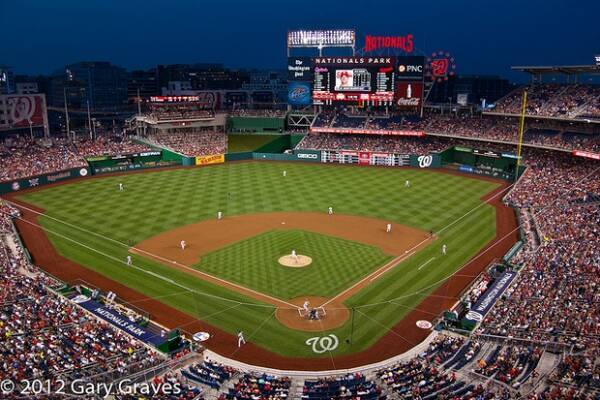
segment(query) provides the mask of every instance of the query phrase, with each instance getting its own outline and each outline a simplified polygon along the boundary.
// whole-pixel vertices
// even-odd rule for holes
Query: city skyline
[[[15,74],[48,75],[69,64],[81,61],[109,61],[128,70],[149,69],[159,64],[220,63],[232,69],[284,69],[286,62],[286,32],[291,29],[306,28],[355,28],[360,49],[366,35],[414,35],[415,52],[427,55],[438,50],[448,51],[456,58],[459,74],[499,75],[514,80],[526,80],[527,76],[510,71],[510,65],[526,65],[592,64],[599,50],[596,43],[600,33],[594,19],[600,7],[595,1],[585,5],[553,1],[531,1],[526,4],[511,0],[496,5],[489,2],[456,2],[450,7],[442,2],[423,4],[404,4],[381,1],[367,15],[358,2],[333,2],[326,4],[308,1],[291,10],[274,1],[257,1],[253,6],[237,1],[224,5],[183,0],[169,6],[156,2],[133,1],[122,4],[94,1],[86,2],[62,1],[49,4],[38,1],[4,4],[0,21],[13,40],[4,40],[2,64],[11,65]]]

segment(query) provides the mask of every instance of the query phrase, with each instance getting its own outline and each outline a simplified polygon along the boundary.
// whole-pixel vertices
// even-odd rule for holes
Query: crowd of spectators
[[[158,131],[148,136],[148,140],[162,147],[165,147],[189,157],[218,154],[224,154],[227,150],[227,133],[212,130],[183,128],[181,129],[170,129],[167,131]]]
[[[591,85],[577,84],[568,85],[552,84],[541,84],[518,88],[497,102],[494,111],[495,112],[511,114],[520,114],[522,106],[521,102],[524,90],[528,91],[526,113],[527,115],[562,118],[585,118],[589,117],[596,118],[600,118],[600,87]]]
[[[314,132],[318,132],[318,128],[347,128],[381,130],[390,130],[424,132],[433,135],[449,135],[461,137],[500,141],[514,143],[518,142],[518,119],[511,117],[459,115],[450,114],[428,113],[422,118],[414,116],[397,115],[381,116],[366,116],[360,117],[327,111],[319,114],[312,126]],[[572,125],[555,121],[535,120],[527,120],[522,141],[528,144],[573,150],[575,149],[596,152],[600,152],[600,129],[595,129],[588,126],[580,126],[584,132],[574,132]]]
[[[503,336],[510,336],[542,341],[556,341],[574,346],[579,351],[590,348],[600,335],[600,231],[600,212],[597,202],[582,200],[595,198],[588,195],[600,193],[600,182],[596,164],[592,161],[578,160],[566,155],[544,152],[530,152],[525,154],[530,167],[506,200],[515,206],[530,209],[543,236],[542,244],[534,249],[525,246],[513,261],[523,267],[517,283],[485,319],[482,331]]]
[[[165,359],[141,343],[104,322],[100,321],[51,289],[60,285],[57,281],[42,274],[29,265],[12,228],[11,218],[18,215],[18,211],[5,204],[0,207],[0,311],[0,380],[11,379],[16,382],[25,379],[52,379],[60,377],[66,380],[82,379],[111,371],[117,375],[131,373],[160,364]]]
[[[88,166],[84,158],[93,156],[127,154],[151,150],[150,147],[119,136],[101,136],[94,140],[84,139],[68,140],[61,138],[37,139],[33,140],[23,136],[6,138],[0,145],[0,182],[13,180],[75,168]]]
[[[150,110],[147,115],[152,119],[156,121],[183,120],[192,120],[209,119],[214,118],[215,114],[213,110],[207,109],[201,104],[197,105],[190,103],[172,103],[168,104],[164,103],[152,103],[150,106]]]
[[[0,148],[0,181],[9,181],[26,177],[54,172],[72,168],[83,167],[87,165],[85,161],[75,150],[67,140],[56,138],[52,140],[33,140],[23,137],[17,137],[5,141]]]
[[[382,389],[374,382],[366,379],[365,376],[359,373],[351,373],[342,376],[322,378],[316,381],[309,380],[305,381],[303,390],[302,399],[346,399],[372,400],[386,397],[382,395]]]
[[[214,389],[219,389],[226,380],[231,379],[233,375],[237,373],[238,371],[231,367],[215,362],[206,359],[204,362],[191,366],[188,368],[181,371],[183,376],[192,381],[204,384]]]
[[[494,379],[507,384],[513,384],[517,378],[522,376],[529,377],[529,374],[536,368],[542,353],[542,348],[531,346],[505,346],[499,345],[485,358],[479,359],[475,368],[475,372],[488,377],[494,377]]]
[[[401,136],[385,135],[354,135],[327,133],[310,133],[304,137],[296,147],[298,149],[364,151],[404,154],[422,154],[441,151],[448,147],[447,140],[431,137],[418,138]]]
[[[130,154],[144,152],[152,150],[150,147],[142,143],[134,142],[126,138],[116,137],[99,137],[95,140],[77,140],[72,142],[72,144],[76,153],[84,157],[103,156],[109,155]]]
[[[287,399],[290,390],[291,380],[289,377],[277,377],[269,374],[249,373],[244,373],[234,385],[234,387],[229,389],[227,393],[222,393],[219,399],[222,400],[226,399],[245,400],[274,400]]]

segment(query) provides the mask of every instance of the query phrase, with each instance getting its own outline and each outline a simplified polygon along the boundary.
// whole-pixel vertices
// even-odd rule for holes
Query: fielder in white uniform
[[[294,259],[295,263],[298,263],[299,259],[297,255],[295,250],[292,250],[291,253],[291,257]]]
[[[132,264],[132,258],[129,254],[126,258],[126,262],[128,266],[131,266]]]
[[[186,242],[185,240],[181,240],[180,242],[180,246],[182,250],[185,250],[186,246]]]
[[[220,220],[222,219],[222,212],[220,211],[218,211],[217,215],[217,219]]]
[[[331,207],[328,208],[328,213],[329,215],[333,215],[333,208]]]
[[[119,183],[119,191],[123,191],[124,189],[124,187],[122,183]]]
[[[386,231],[387,233],[391,233],[392,228],[392,224],[390,223],[389,222],[386,226]]]
[[[442,254],[445,255],[446,255],[447,251],[447,246],[448,245],[444,244],[442,246]]]
[[[411,185],[410,181],[408,180],[406,180],[405,183],[405,187],[409,188]]]
[[[242,346],[242,345],[246,343],[243,333],[243,331],[239,331],[237,337],[238,335],[238,348]]]
[[[283,177],[286,177],[287,176],[287,172],[285,169],[283,172]]]

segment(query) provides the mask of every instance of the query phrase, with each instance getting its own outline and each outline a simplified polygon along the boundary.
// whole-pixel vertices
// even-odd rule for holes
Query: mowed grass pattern
[[[307,295],[328,297],[337,294],[347,287],[392,258],[375,247],[338,238],[301,230],[273,230],[225,247],[203,256],[196,268],[205,272],[282,299],[290,299]],[[280,265],[278,261],[279,257],[289,254],[293,248],[297,253],[313,257],[311,265],[301,268],[293,268]]]
[[[45,209],[48,216],[40,220],[58,251],[66,257],[150,296],[159,296],[161,301],[234,334],[239,328],[247,332],[247,339],[270,350],[289,356],[316,356],[304,342],[315,334],[290,330],[278,323],[271,307],[139,256],[133,256],[135,268],[125,268],[123,264],[130,246],[146,238],[179,226],[215,217],[218,209],[229,215],[276,211],[325,211],[331,205],[337,212],[377,218],[438,232],[438,240],[387,273],[364,290],[347,300],[346,305],[357,307],[352,347],[341,345],[332,355],[358,351],[367,348],[441,283],[458,269],[495,235],[495,213],[493,207],[482,203],[480,197],[497,187],[494,183],[427,170],[290,163],[250,162],[198,168],[167,170],[119,176],[107,176],[45,189],[20,197]],[[347,324],[333,331],[342,341],[349,336],[351,326]],[[442,258],[439,251],[442,243],[448,244],[449,254]],[[308,291],[312,282],[298,280],[299,287]],[[118,182],[125,184],[125,192],[118,192]],[[432,258],[436,258],[420,270],[420,266]],[[407,178],[413,185],[404,189]]]

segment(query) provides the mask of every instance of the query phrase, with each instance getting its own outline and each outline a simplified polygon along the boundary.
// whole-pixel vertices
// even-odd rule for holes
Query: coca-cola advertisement
[[[32,95],[8,95],[0,96],[0,109],[6,113],[5,118],[0,118],[0,121],[4,120],[2,128],[23,128],[47,126],[47,114],[45,96],[42,94],[34,94]]]
[[[396,98],[395,100],[398,107],[413,108],[421,107],[423,95],[423,83],[418,81],[410,81],[406,82],[402,81],[398,81],[396,87]]]

